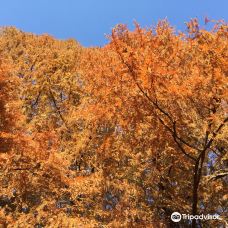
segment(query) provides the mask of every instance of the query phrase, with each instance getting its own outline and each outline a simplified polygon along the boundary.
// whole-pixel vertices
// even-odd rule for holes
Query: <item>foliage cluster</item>
[[[0,36],[0,224],[4,227],[183,227],[214,227],[226,225],[227,201],[228,197],[227,190],[228,158],[227,154],[228,134],[227,124],[228,120],[228,78],[228,26],[223,22],[217,22],[212,31],[201,30],[195,18],[187,24],[188,32],[177,34],[167,21],[160,21],[155,28],[143,29],[136,22],[134,31],[130,31],[125,25],[117,25],[109,36],[110,42],[104,47],[85,48],[74,40],[59,41],[48,35],[39,36],[23,32],[11,27],[2,28]],[[175,211],[187,214],[220,214],[220,220],[197,221],[183,220],[179,223],[173,223],[169,216]]]

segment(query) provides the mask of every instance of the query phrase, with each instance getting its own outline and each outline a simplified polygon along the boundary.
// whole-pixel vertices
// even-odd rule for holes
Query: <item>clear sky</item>
[[[32,32],[37,34],[48,33],[59,39],[75,38],[84,46],[103,46],[107,41],[104,34],[110,34],[111,30],[116,24],[121,23],[127,24],[129,28],[133,28],[133,21],[136,20],[140,25],[149,27],[154,24],[160,19],[167,18],[171,24],[179,30],[185,31],[185,26],[184,22],[189,21],[190,18],[198,17],[201,22],[206,15],[210,19],[224,19],[227,23],[228,19],[228,0],[112,0],[24,0],[0,0],[0,26],[5,26],[12,25],[27,32]]]

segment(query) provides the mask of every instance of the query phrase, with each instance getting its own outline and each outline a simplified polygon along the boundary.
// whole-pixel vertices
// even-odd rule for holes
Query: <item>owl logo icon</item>
[[[171,220],[174,222],[179,222],[181,219],[181,214],[178,212],[173,212],[171,215]]]

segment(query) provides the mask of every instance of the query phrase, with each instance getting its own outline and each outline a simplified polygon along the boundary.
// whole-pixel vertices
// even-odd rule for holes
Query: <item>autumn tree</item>
[[[169,176],[179,175],[175,173],[175,159],[189,168],[187,171],[191,179],[190,183],[182,184],[184,190],[188,189],[187,185],[190,185],[192,189],[191,200],[192,208],[190,212],[194,215],[204,212],[212,212],[211,208],[207,211],[208,199],[213,192],[206,194],[204,189],[209,187],[211,183],[206,183],[202,180],[209,178],[212,172],[217,174],[216,183],[212,183],[221,194],[226,194],[222,191],[225,189],[226,181],[221,178],[228,174],[224,166],[227,160],[227,156],[225,151],[227,139],[227,77],[226,73],[227,65],[227,29],[226,25],[220,25],[214,32],[210,32],[197,29],[199,24],[190,22],[189,25],[189,32],[186,36],[180,35],[174,35],[173,31],[166,22],[160,22],[155,31],[147,31],[136,25],[136,30],[132,33],[128,31],[126,27],[120,26],[113,30],[111,45],[118,55],[122,65],[123,73],[123,77],[127,77],[135,83],[135,88],[138,92],[138,98],[134,100],[135,109],[139,112],[145,122],[147,118],[152,116],[157,122],[158,130],[161,131],[160,126],[165,132],[165,138],[168,146],[166,154],[174,164],[173,167],[169,167]],[[214,213],[219,213],[219,207],[225,203],[226,197],[219,201],[222,204],[213,205],[214,209]],[[207,169],[208,163],[217,163],[216,167],[213,171]],[[156,132],[156,126],[151,122],[151,131]],[[176,184],[183,178],[176,176]],[[192,226],[196,227],[196,221],[193,219]],[[168,184],[175,184],[174,180]],[[175,208],[173,204],[171,211]],[[217,158],[212,158],[214,154]],[[173,155],[174,152],[178,157]]]
[[[107,162],[106,177],[108,185],[115,185],[122,196],[128,187],[135,189],[137,206],[133,209],[133,199],[129,197],[127,206],[132,210],[133,224],[138,221],[148,223],[151,213],[162,220],[167,224],[171,222],[169,217],[175,210],[195,215],[199,213],[219,213],[222,219],[226,210],[225,202],[227,198],[225,191],[227,171],[226,167],[227,159],[226,147],[227,137],[227,79],[226,75],[227,43],[227,29],[226,25],[218,23],[212,32],[199,29],[198,21],[194,20],[188,24],[189,33],[175,35],[174,31],[165,20],[160,22],[156,28],[147,30],[141,28],[136,23],[136,29],[132,32],[123,25],[118,25],[113,31],[110,44],[100,50],[96,49],[88,55],[90,59],[85,70],[89,82],[91,87],[90,91],[95,98],[91,104],[95,112],[96,119],[100,121],[98,125],[106,125],[107,133],[102,142],[103,153],[107,155]],[[119,205],[124,204],[124,197],[118,199]],[[196,227],[195,219],[191,226]],[[124,195],[130,197],[130,191]],[[105,155],[102,162],[106,163]],[[137,211],[134,217],[133,210]],[[216,198],[220,195],[220,199]]]
[[[42,226],[46,225],[67,226],[74,224],[93,224],[94,220],[82,219],[78,218],[70,220],[69,216],[86,212],[84,217],[93,213],[92,208],[90,212],[85,211],[89,199],[82,196],[87,192],[93,197],[93,193],[99,191],[99,177],[80,182],[80,178],[84,179],[84,176],[91,173],[88,159],[90,155],[84,155],[84,160],[76,161],[81,155],[83,138],[88,138],[86,133],[79,139],[83,124],[82,120],[73,114],[83,99],[82,89],[83,85],[78,66],[79,66],[81,48],[74,40],[58,41],[47,35],[39,36],[24,33],[14,28],[6,28],[1,31],[0,42],[0,50],[3,58],[10,62],[10,69],[6,71],[5,78],[2,84],[4,88],[3,98],[1,119],[4,123],[4,128],[13,133],[15,141],[11,141],[11,136],[3,131],[4,140],[0,148],[5,150],[1,164],[1,194],[2,219],[10,226]],[[75,162],[83,163],[79,171]],[[18,83],[11,83],[7,78],[11,78]],[[82,203],[76,207],[75,202],[77,200]],[[14,122],[17,126],[17,135],[14,129]],[[10,141],[11,145],[6,144],[5,140]],[[20,122],[16,116],[21,116]],[[95,188],[90,188],[92,182]],[[61,213],[58,220],[55,218]],[[6,88],[10,87],[10,91]]]
[[[159,22],[157,26],[150,29],[143,29],[136,22],[134,31],[130,31],[125,25],[117,25],[110,36],[110,43],[103,47],[85,48],[73,40],[59,41],[48,35],[39,36],[12,28],[3,28],[0,35],[0,99],[0,169],[1,193],[0,197],[1,219],[10,227],[72,227],[80,225],[84,227],[184,227],[209,226],[213,227],[225,224],[225,214],[227,210],[227,56],[227,25],[219,21],[212,31],[202,30],[195,19],[187,24],[188,33],[178,33],[165,21]],[[212,221],[192,221],[182,220],[179,224],[171,222],[170,215],[175,211],[192,214],[220,214],[220,220]]]

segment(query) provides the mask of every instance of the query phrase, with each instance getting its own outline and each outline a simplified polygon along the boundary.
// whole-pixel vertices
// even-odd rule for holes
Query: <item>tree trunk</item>
[[[195,164],[194,170],[193,187],[193,194],[192,211],[192,216],[197,215],[198,205],[198,195],[199,179],[200,177],[198,176],[199,172],[198,174],[199,164],[199,160],[197,160]],[[192,221],[192,228],[196,228],[196,221],[194,218]]]

